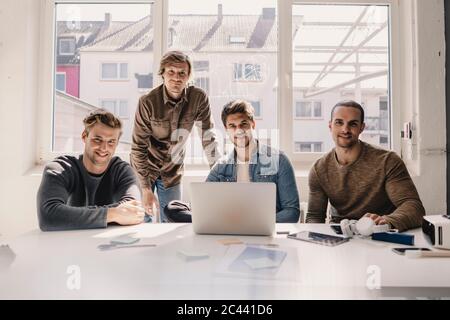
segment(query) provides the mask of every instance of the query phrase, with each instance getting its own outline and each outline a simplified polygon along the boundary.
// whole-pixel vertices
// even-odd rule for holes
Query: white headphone
[[[366,237],[371,235],[374,233],[386,232],[390,229],[388,224],[382,225],[376,225],[372,219],[368,217],[364,217],[359,220],[353,220],[343,219],[340,223],[341,228],[343,235],[350,238],[354,235],[360,235]]]

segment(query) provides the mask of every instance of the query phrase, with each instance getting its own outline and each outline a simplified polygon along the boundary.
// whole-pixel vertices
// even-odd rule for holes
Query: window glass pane
[[[194,65],[193,68],[195,72],[205,71],[209,71],[209,61],[205,60],[201,60],[203,61],[194,61],[193,64]]]
[[[152,3],[146,3],[78,3],[74,1],[70,3],[55,3],[56,16],[55,27],[56,44],[63,38],[73,37],[74,56],[61,55],[55,46],[55,68],[57,73],[66,73],[66,91],[70,99],[57,90],[57,80],[55,82],[53,151],[64,152],[80,152],[84,148],[80,137],[83,129],[82,119],[91,111],[103,106],[123,119],[123,132],[117,151],[130,151],[132,127],[138,99],[145,93],[142,88],[149,88],[153,81],[153,46]],[[125,79],[128,81],[102,81],[102,79]],[[139,75],[136,77],[129,79],[129,75]]]
[[[314,143],[314,152],[323,152],[322,149],[322,143]]]
[[[311,145],[311,143],[301,143],[300,148],[300,152],[304,152],[308,153],[312,152]]]
[[[390,113],[389,98],[390,49],[389,44],[389,7],[385,5],[343,5],[299,4],[293,6],[292,26],[293,38],[293,102],[305,99],[316,101],[313,106],[312,115],[318,121],[309,121],[298,119],[293,119],[293,141],[313,141],[322,143],[322,153],[331,150],[334,146],[328,127],[329,117],[332,107],[339,101],[352,99],[364,105],[369,129],[361,134],[360,139],[375,145],[380,145],[380,136],[389,136]],[[297,118],[302,111],[304,115],[306,110],[299,110],[297,102],[295,105]]]
[[[124,79],[128,78],[128,64],[126,63],[121,63],[120,66],[120,78]]]
[[[66,78],[65,74],[56,74],[56,78],[55,89],[59,91],[64,92],[66,91],[66,85],[65,80],[66,82]]]
[[[260,65],[254,64],[245,64],[245,70],[244,79],[247,80],[261,80],[261,69]]]
[[[101,103],[101,107],[107,110],[112,113],[115,113],[116,105],[116,101],[114,100],[102,100]]]
[[[119,105],[118,116],[122,118],[127,118],[131,115],[129,115],[128,106],[128,102],[124,100],[120,100]]]
[[[229,142],[222,124],[221,113],[223,106],[231,100],[242,99],[249,101],[259,101],[260,110],[270,110],[270,116],[257,120],[256,134],[263,143],[272,143],[276,148],[278,144],[277,123],[277,58],[278,54],[277,19],[277,0],[251,1],[247,2],[239,0],[196,0],[188,3],[184,0],[169,0],[168,38],[171,39],[168,50],[180,50],[189,54],[194,64],[194,72],[214,70],[214,76],[209,76],[209,98],[213,116],[220,141]],[[199,140],[193,139],[187,142],[186,163],[198,163],[197,159],[205,157]],[[197,86],[203,82],[196,80]],[[199,64],[194,61],[205,61]],[[204,77],[202,73],[197,77]],[[195,133],[190,137],[196,137]]]
[[[237,80],[242,79],[242,65],[240,64],[235,63],[234,66],[234,79]]]
[[[318,118],[321,117],[322,117],[322,109],[321,102],[314,102],[314,117]]]
[[[103,63],[102,66],[102,78],[105,79],[116,79],[117,77],[117,64],[115,63]]]
[[[60,53],[63,54],[74,54],[75,50],[75,43],[73,39],[61,39],[60,42]]]
[[[296,107],[296,116],[299,117],[306,118],[310,118],[311,116],[311,103],[302,101],[303,102],[297,102]]]
[[[259,101],[249,101],[252,105],[254,109],[255,118],[257,118],[261,117],[261,106]]]
[[[196,77],[195,80],[195,84],[196,86],[202,88],[208,95],[209,91],[209,78],[205,77]]]

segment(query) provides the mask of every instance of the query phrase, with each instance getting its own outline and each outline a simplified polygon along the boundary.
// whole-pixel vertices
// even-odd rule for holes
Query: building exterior
[[[294,83],[293,90],[294,152],[325,152],[333,147],[328,128],[330,111],[336,102],[345,99],[355,99],[362,102],[366,112],[366,130],[362,138],[371,143],[389,148],[388,54],[388,38],[382,22],[376,23],[351,22],[337,25],[333,22],[308,22],[304,15],[293,16]],[[187,52],[193,60],[193,83],[203,88],[209,95],[213,114],[217,127],[225,138],[220,118],[221,107],[230,100],[239,98],[249,100],[255,108],[258,131],[262,140],[276,144],[277,108],[284,107],[277,104],[277,18],[275,8],[263,8],[260,15],[224,15],[220,4],[216,15],[169,15],[169,48]],[[110,14],[106,13],[104,22],[81,22],[79,31],[68,30],[66,22],[58,22],[58,49],[75,47],[72,57],[58,55],[56,78],[59,73],[65,73],[65,92],[90,106],[106,108],[120,117],[125,125],[122,139],[126,146],[130,144],[134,115],[139,97],[149,91],[154,85],[155,76],[152,72],[153,62],[153,28],[151,15],[132,22],[114,21]],[[360,29],[367,31],[367,39],[377,32],[370,41],[358,40],[363,45],[353,46],[342,44],[325,45],[321,42],[330,42],[330,29],[342,28],[343,36],[355,33]],[[187,156],[202,156],[202,151],[200,142],[189,142]],[[71,36],[75,44],[69,45],[68,40]],[[340,59],[345,53],[349,59]],[[340,64],[334,69],[328,66]],[[60,112],[62,108],[55,108],[55,112]],[[319,77],[321,81],[313,81]]]

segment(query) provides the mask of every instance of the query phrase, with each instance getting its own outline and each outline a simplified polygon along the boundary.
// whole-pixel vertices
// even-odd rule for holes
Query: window
[[[255,81],[262,81],[261,70],[261,66],[258,64],[244,63],[246,64],[236,63],[234,65],[234,80]]]
[[[322,147],[323,142],[295,142],[295,152],[302,153],[311,153],[313,152],[318,153],[323,152]]]
[[[372,131],[376,132],[380,131],[380,118],[378,117],[365,117],[365,131],[367,132]]]
[[[388,98],[385,96],[383,96],[379,98],[381,100],[379,101],[380,107],[380,111],[387,111],[388,109]]]
[[[196,77],[195,80],[195,84],[196,86],[202,88],[208,95],[209,93],[209,85],[210,81],[209,77]]]
[[[201,60],[199,61],[195,61],[193,62],[193,66],[194,72],[203,72],[201,71],[208,72],[209,70],[209,61],[205,60]]]
[[[135,2],[99,0],[91,3],[79,0],[46,1],[46,7],[55,12],[54,31],[47,37],[58,40],[52,45],[53,55],[45,49],[54,40],[47,39],[42,56],[53,56],[54,73],[47,76],[54,79],[52,115],[45,115],[54,126],[43,134],[53,134],[50,152],[77,152],[83,150],[79,136],[79,124],[86,113],[103,105],[101,101],[113,100],[104,104],[122,117],[133,118],[139,97],[162,81],[158,71],[158,62],[165,50],[181,50],[189,54],[193,62],[194,77],[191,81],[208,93],[213,116],[222,141],[227,140],[220,116],[223,105],[233,99],[245,99],[253,104],[257,117],[257,134],[287,152],[292,161],[306,163],[316,155],[302,155],[301,152],[326,152],[334,146],[327,126],[332,105],[341,100],[352,99],[364,102],[370,130],[361,136],[363,140],[390,148],[392,143],[391,130],[391,101],[396,102],[389,89],[398,86],[398,72],[394,74],[392,86],[389,82],[391,70],[390,61],[403,61],[391,58],[390,27],[398,27],[397,21],[390,21],[390,8],[398,9],[397,3],[390,1],[362,0],[323,2],[265,0],[248,5],[238,1],[197,0],[186,7],[184,0],[166,0],[167,6],[153,5],[152,0]],[[200,141],[191,141],[187,151],[187,158],[204,158]],[[124,135],[132,133],[132,124],[124,127]],[[122,145],[119,151],[129,152],[130,145]],[[76,53],[71,56],[60,56],[59,51]],[[63,82],[71,99],[62,94]],[[120,107],[120,100],[128,102]],[[398,40],[395,32],[392,40]],[[214,77],[208,73],[214,69]],[[43,27],[49,28],[50,22]]]
[[[317,118],[318,119],[322,118],[322,103],[319,101],[298,101],[296,104],[295,113],[295,117],[298,118],[313,119]]]
[[[380,135],[389,137],[389,128],[390,116],[389,109],[390,39],[389,5],[379,4],[375,5],[357,4],[303,4],[299,3],[292,6],[292,80],[293,86],[292,93],[294,112],[292,141],[314,141],[322,143],[323,152],[331,150],[334,146],[328,127],[329,115],[333,106],[339,101],[351,99],[364,104],[366,119],[366,131],[361,135],[361,139],[376,145],[386,145]],[[316,151],[313,145],[305,145],[296,143],[293,149],[295,153]],[[320,120],[312,122],[308,119]]]
[[[256,134],[259,139],[278,147],[278,122],[277,92],[276,88],[278,67],[278,55],[277,0],[267,0],[246,5],[246,10],[242,10],[242,4],[236,1],[208,0],[191,1],[188,7],[185,0],[168,0],[168,37],[172,36],[172,41],[168,43],[168,50],[181,50],[189,55],[193,61],[194,83],[208,92],[209,100],[221,150],[225,149],[224,143],[231,144],[222,123],[221,114],[223,105],[235,99],[243,99],[252,103],[255,109],[257,121]],[[186,165],[197,164],[204,164],[204,153],[196,129],[186,141]],[[264,119],[261,118],[263,104],[270,106],[270,110],[264,110]],[[271,8],[269,15],[265,15],[266,8]],[[208,73],[214,69],[214,77]]]
[[[380,136],[379,140],[379,144],[382,146],[387,146],[389,142],[388,136]]]
[[[136,80],[137,78],[138,85],[138,89],[149,89],[153,87],[153,74],[151,73],[142,75],[137,73],[135,75]]]
[[[237,36],[230,36],[229,39],[229,43],[231,44],[235,43],[237,44],[241,44],[246,43],[246,41],[245,37]]]
[[[104,80],[126,80],[128,77],[128,63],[102,63],[101,66],[101,79]]]
[[[252,105],[254,109],[254,115],[256,119],[260,119],[262,118],[261,107],[260,101],[249,101]]]
[[[63,39],[59,39],[59,54],[62,55],[74,55],[75,53],[75,39],[67,39],[61,38]]]
[[[85,1],[69,1],[61,0],[51,4],[55,14],[54,29],[54,38],[58,39],[55,53],[67,54],[75,52],[75,42],[77,46],[76,54],[70,57],[55,54],[54,61],[55,68],[54,79],[53,119],[52,144],[50,151],[55,153],[78,152],[83,151],[83,145],[80,137],[83,118],[91,111],[101,107],[108,109],[123,120],[123,132],[117,152],[128,152],[131,148],[132,121],[139,98],[145,93],[141,90],[152,87],[153,81],[153,37],[148,35],[153,34],[152,3],[121,3],[101,0],[90,3]],[[135,75],[136,81],[128,81],[131,75]],[[61,94],[66,90],[71,96]],[[47,158],[54,158],[53,154]],[[68,87],[63,87],[64,82]]]
[[[109,111],[114,114],[118,117],[122,119],[126,119],[130,117],[128,107],[128,101],[124,100],[116,99],[118,100],[112,99],[105,99],[100,102],[101,107]]]
[[[66,74],[64,73],[56,73],[55,84],[55,90],[57,90],[65,93],[66,91]]]

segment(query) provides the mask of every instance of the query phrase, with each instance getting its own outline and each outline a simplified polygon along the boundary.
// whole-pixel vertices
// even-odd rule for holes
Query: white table
[[[450,298],[450,258],[427,258],[411,259],[393,253],[390,249],[401,245],[356,238],[336,247],[330,247],[289,239],[284,234],[271,237],[254,237],[193,234],[191,224],[142,224],[137,226],[102,229],[45,233],[37,230],[12,239],[0,239],[2,243],[7,242],[16,255],[16,259],[6,270],[0,271],[0,299],[268,299],[353,299],[404,298]],[[271,243],[280,246],[275,250],[286,250],[289,258],[282,263],[288,267],[279,270],[276,277],[263,279],[222,274],[217,271],[229,247],[217,241],[226,238],[239,239],[245,243]],[[133,248],[101,251],[96,247],[100,244],[107,243],[111,237],[132,232],[142,240],[137,244],[156,244],[156,247]],[[333,234],[328,225],[296,224],[278,224],[277,230],[288,230],[292,232],[307,230]],[[210,257],[186,262],[176,252],[180,249],[206,251]],[[415,234],[416,246],[429,246],[419,229],[408,232]],[[78,278],[80,288],[73,287]],[[382,288],[376,289],[378,283]]]

